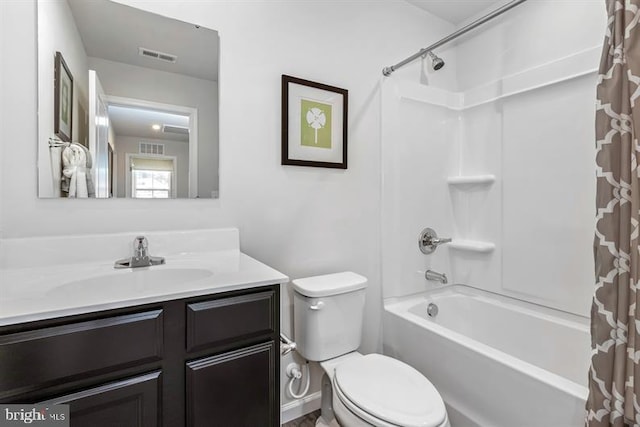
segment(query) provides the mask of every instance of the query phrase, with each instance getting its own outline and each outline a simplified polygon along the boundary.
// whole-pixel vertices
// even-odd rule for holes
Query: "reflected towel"
[[[92,163],[93,163],[91,154],[88,148],[76,142],[75,142],[70,145],[81,148],[85,152],[86,162],[85,166],[86,170],[86,182],[88,197],[95,197],[95,190],[93,181],[92,176]]]
[[[95,192],[91,173],[92,159],[89,150],[82,145],[74,142],[64,149],[62,153],[62,163],[63,165],[61,190],[70,198],[80,198],[95,197]]]
[[[86,158],[85,151],[81,148],[74,144],[64,149],[62,154],[63,168],[63,176],[69,179],[68,184],[68,198],[87,198],[88,196],[86,166]]]

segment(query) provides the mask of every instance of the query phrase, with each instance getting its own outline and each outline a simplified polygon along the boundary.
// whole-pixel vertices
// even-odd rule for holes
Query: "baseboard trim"
[[[281,406],[281,424],[283,424],[303,416],[316,410],[321,407],[321,391],[318,391],[302,398],[286,403]]]

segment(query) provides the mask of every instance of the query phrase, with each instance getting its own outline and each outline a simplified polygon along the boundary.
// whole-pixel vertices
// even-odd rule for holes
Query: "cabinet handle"
[[[309,309],[314,310],[319,310],[323,308],[325,304],[321,301],[318,302],[318,303],[314,305],[310,305],[309,308]]]

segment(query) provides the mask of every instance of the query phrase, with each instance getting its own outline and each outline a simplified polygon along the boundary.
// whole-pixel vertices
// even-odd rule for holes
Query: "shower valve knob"
[[[434,229],[429,228],[425,228],[420,234],[418,240],[418,246],[422,253],[426,254],[430,254],[434,252],[440,244],[448,243],[453,240],[450,238],[438,238],[437,234]]]

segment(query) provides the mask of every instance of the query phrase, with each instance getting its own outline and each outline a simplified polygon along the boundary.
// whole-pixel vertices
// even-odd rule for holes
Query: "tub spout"
[[[441,273],[439,273],[432,270],[427,270],[425,273],[425,278],[430,281],[438,281],[442,283],[443,284],[447,284],[448,282],[446,275],[447,274]]]

